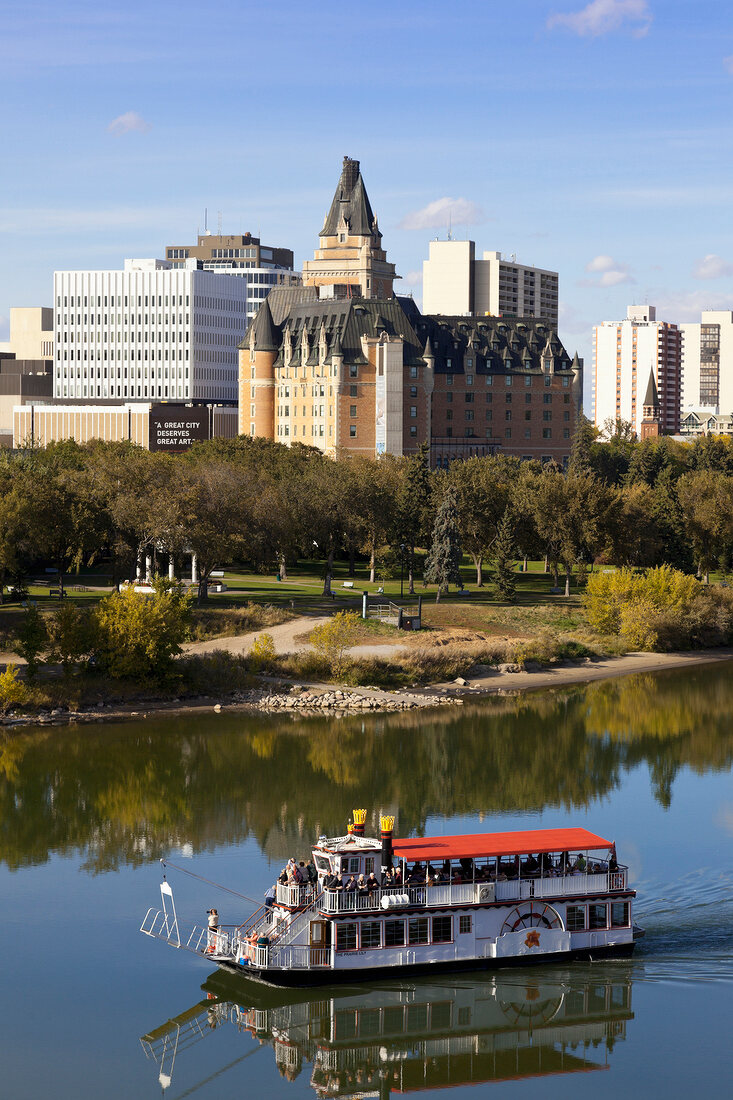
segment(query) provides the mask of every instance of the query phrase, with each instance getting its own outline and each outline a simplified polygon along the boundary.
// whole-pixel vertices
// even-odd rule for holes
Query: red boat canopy
[[[475,834],[422,838],[398,839],[393,840],[393,850],[396,855],[411,860],[431,861],[469,857],[475,858],[576,850],[585,851],[611,848],[614,843],[582,828],[566,828],[542,830]]]

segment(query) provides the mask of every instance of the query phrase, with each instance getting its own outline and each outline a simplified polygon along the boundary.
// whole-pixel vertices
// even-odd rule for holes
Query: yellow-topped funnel
[[[395,816],[382,814],[380,817],[380,826],[382,833],[390,833],[393,831],[395,820]]]
[[[358,836],[363,836],[365,831],[365,825],[367,810],[363,808],[353,810],[353,833]]]

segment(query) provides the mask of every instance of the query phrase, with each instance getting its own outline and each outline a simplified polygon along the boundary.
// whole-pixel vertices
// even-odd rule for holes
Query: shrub
[[[255,638],[249,653],[249,666],[255,672],[272,665],[276,657],[276,651],[273,636],[268,633],[263,633]]]
[[[50,647],[48,660],[61,662],[65,674],[69,674],[75,664],[91,655],[95,647],[95,638],[94,621],[91,615],[70,602],[64,602],[52,615],[48,624],[48,630]]]
[[[156,580],[152,595],[134,592],[133,587],[127,587],[103,599],[96,610],[95,617],[97,635],[96,650],[100,666],[116,679],[128,678],[135,681],[164,679],[173,672],[173,658],[181,653],[181,644],[187,636],[190,613],[191,594],[184,592],[180,586],[164,580]]]
[[[176,667],[180,674],[186,691],[196,694],[228,693],[249,686],[251,679],[248,670],[248,660],[244,655],[231,653],[224,650],[217,650],[210,653],[192,654],[180,659]]]
[[[337,680],[342,677],[347,661],[346,650],[357,641],[360,617],[354,612],[341,611],[332,616],[328,621],[314,628],[311,634],[311,644],[318,655],[329,665],[332,674]]]
[[[25,703],[27,697],[27,690],[25,684],[18,679],[18,670],[15,665],[9,664],[4,672],[0,674],[0,711],[7,711],[12,705]]]

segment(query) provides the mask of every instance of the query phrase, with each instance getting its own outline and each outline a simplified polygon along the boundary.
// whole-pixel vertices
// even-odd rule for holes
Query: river
[[[730,1029],[733,1018],[733,663],[709,668],[635,676],[430,712],[358,717],[299,719],[231,714],[154,719],[135,724],[48,728],[0,733],[0,913],[4,935],[0,997],[0,1094],[19,1100],[172,1097],[386,1097],[443,1090],[451,1100],[478,1094],[557,1097],[684,1096],[728,1092],[733,1057]],[[614,839],[638,894],[634,919],[647,930],[632,961],[543,967],[286,994],[231,978],[138,932],[147,907],[159,905],[160,857],[259,899],[289,855],[305,856],[315,836],[343,833],[353,807],[369,808],[368,829],[380,809],[397,814],[397,836],[577,825]],[[180,914],[200,921],[213,904],[226,924],[242,920],[251,908],[242,900],[170,870]]]

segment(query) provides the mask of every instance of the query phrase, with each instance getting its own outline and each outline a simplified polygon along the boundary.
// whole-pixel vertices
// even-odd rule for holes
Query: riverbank
[[[733,661],[733,648],[664,654],[641,652],[615,657],[558,662],[549,666],[511,671],[506,666],[491,670],[477,667],[475,676],[419,688],[389,690],[366,687],[350,687],[322,684],[294,684],[271,680],[253,688],[215,696],[198,696],[186,698],[140,698],[125,704],[105,703],[74,710],[62,707],[40,710],[34,714],[15,712],[0,718],[0,728],[136,721],[155,715],[216,714],[238,711],[289,714],[295,719],[304,715],[325,714],[336,716],[352,713],[382,713],[452,705],[457,706],[486,697],[519,694],[526,691],[564,687],[613,677],[673,670]]]

